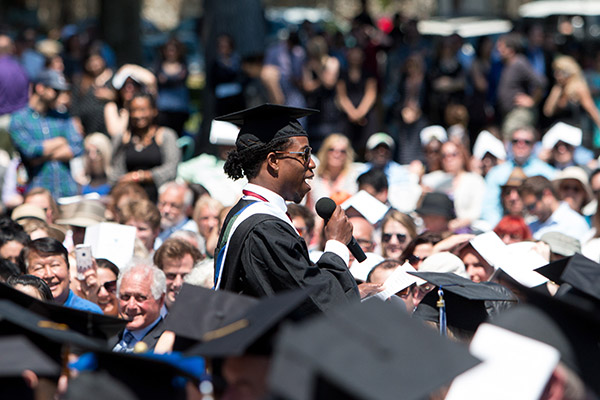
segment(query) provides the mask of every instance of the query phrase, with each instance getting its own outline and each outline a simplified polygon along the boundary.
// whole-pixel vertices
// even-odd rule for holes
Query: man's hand
[[[535,105],[535,101],[532,97],[528,95],[523,93],[520,93],[515,96],[514,100],[515,106],[529,108],[533,107]]]
[[[384,288],[382,284],[376,283],[369,283],[365,282],[358,285],[359,292],[360,294],[360,298],[363,299],[369,296],[374,295],[384,290]]]
[[[339,206],[337,206],[325,227],[325,238],[328,240],[336,240],[346,245],[349,243],[352,237],[353,226],[349,221],[343,209]]]

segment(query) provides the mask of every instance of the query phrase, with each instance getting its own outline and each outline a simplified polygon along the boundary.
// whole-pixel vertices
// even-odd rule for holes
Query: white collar
[[[287,205],[284,199],[278,194],[268,189],[258,185],[249,183],[245,185],[244,190],[246,190],[257,194],[265,198],[271,204],[275,206],[279,209],[284,213],[288,212],[287,211]],[[248,196],[244,196],[244,200],[257,199],[254,197]]]

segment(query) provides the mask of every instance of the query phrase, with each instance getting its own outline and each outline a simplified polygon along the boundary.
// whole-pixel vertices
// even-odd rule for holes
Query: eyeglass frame
[[[312,152],[312,148],[310,147],[305,147],[303,151],[275,151],[276,154],[287,154],[302,155],[304,165],[308,165],[310,163]]]

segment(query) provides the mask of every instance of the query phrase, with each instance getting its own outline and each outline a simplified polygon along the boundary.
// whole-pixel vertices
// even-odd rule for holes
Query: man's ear
[[[266,160],[268,168],[274,171],[278,171],[279,169],[279,163],[280,159],[275,152],[272,152],[267,155]]]

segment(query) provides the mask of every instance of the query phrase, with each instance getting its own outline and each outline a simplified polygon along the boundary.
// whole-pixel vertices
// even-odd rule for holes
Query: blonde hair
[[[552,65],[553,71],[559,71],[565,74],[568,78],[565,89],[568,96],[572,96],[579,86],[584,86],[587,90],[588,86],[583,74],[582,69],[574,58],[570,56],[559,56],[554,59]]]
[[[88,145],[95,146],[98,150],[102,157],[103,161],[104,170],[107,176],[109,175],[111,168],[111,162],[113,151],[113,147],[111,142],[109,138],[105,135],[101,133],[96,132],[89,135],[85,137],[84,142],[84,148]]]
[[[317,158],[318,158],[320,162],[316,170],[316,174],[321,177],[328,168],[327,155],[330,148],[332,148],[333,144],[338,141],[343,142],[347,148],[346,149],[346,159],[345,164],[343,168],[343,173],[349,170],[354,160],[355,154],[353,149],[349,140],[345,135],[338,133],[333,133],[326,137],[317,154]]]

